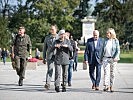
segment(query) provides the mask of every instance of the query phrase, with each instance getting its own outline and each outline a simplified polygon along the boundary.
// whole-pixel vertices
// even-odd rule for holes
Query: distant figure
[[[1,53],[1,55],[4,65],[5,65],[7,54],[7,52],[5,48],[4,47]]]
[[[73,71],[77,71],[78,58],[78,51],[81,49],[78,47],[78,43],[79,42],[75,41],[76,48],[75,57],[74,55],[74,60]]]
[[[125,52],[125,43],[123,41],[122,47],[122,51]]]
[[[38,48],[36,48],[35,53],[35,58],[38,59],[40,58],[40,50],[39,52]]]
[[[10,53],[8,49],[6,50],[7,52],[7,57],[11,56],[10,55]]]
[[[125,48],[126,52],[130,53],[129,52],[129,44],[131,44],[127,41],[125,44]]]

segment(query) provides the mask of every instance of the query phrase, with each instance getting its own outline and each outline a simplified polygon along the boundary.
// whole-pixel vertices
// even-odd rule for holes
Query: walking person
[[[17,74],[19,77],[19,83],[18,81],[19,86],[22,86],[23,84],[23,80],[25,77],[25,73],[27,62],[27,53],[29,52],[30,57],[31,55],[31,51],[32,47],[29,35],[28,36],[25,32],[25,28],[23,27],[19,27],[18,34],[16,36],[15,40],[13,41],[12,50],[11,56],[12,58],[15,62],[16,70]]]
[[[99,85],[101,77],[101,64],[102,66],[101,61],[101,56],[103,48],[103,39],[99,37],[99,32],[98,30],[94,30],[93,33],[93,38],[88,39],[86,45],[86,47],[84,55],[84,60],[85,64],[89,64],[89,72],[91,80],[93,85],[92,84],[92,89],[99,90]],[[95,68],[96,70],[96,75],[95,74],[94,71],[95,73]],[[96,78],[94,77],[96,76]]]
[[[5,48],[3,48],[3,50],[1,52],[1,57],[4,64],[5,66],[7,56],[8,56],[7,52]]]
[[[45,37],[44,43],[43,56],[43,62],[45,65],[47,61],[47,68],[46,79],[46,83],[44,87],[48,90],[49,89],[50,89],[51,78],[52,78],[53,73],[53,69],[55,65],[54,64],[54,51],[51,51],[51,49],[55,40],[58,38],[57,31],[57,26],[55,25],[51,25],[50,30],[50,34],[49,35]]]
[[[68,86],[71,86],[72,85],[71,80],[72,82],[72,72],[74,63],[74,59],[76,55],[75,56],[76,52],[75,54],[76,50],[76,45],[74,39],[73,41],[73,36],[71,34],[71,37],[69,32],[67,32],[65,33],[66,37],[64,37],[70,41],[70,42],[73,49],[74,50],[70,52],[70,59],[69,57],[70,63],[68,69]],[[70,38],[71,39],[69,39],[69,38]]]
[[[53,50],[56,50],[55,59],[55,90],[56,92],[60,92],[60,83],[61,71],[61,67],[62,69],[62,92],[66,92],[67,75],[69,64],[70,64],[69,59],[70,58],[69,54],[72,50],[72,48],[71,44],[69,40],[65,38],[65,30],[60,30],[58,34],[59,35],[59,39],[55,41],[53,46]]]
[[[102,90],[107,91],[110,89],[111,92],[113,92],[113,87],[115,75],[115,68],[117,64],[118,60],[120,60],[120,50],[119,41],[116,37],[116,34],[114,29],[113,28],[109,28],[107,31],[106,36],[107,38],[105,39],[103,52],[102,55],[103,64],[104,74],[104,80],[103,85],[104,83],[104,89]]]
[[[77,71],[78,61],[78,51],[81,49],[78,47],[78,43],[79,42],[75,41],[76,49],[74,58],[73,71]]]

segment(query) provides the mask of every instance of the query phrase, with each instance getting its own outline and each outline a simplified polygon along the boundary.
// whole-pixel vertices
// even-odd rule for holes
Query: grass
[[[120,59],[119,63],[133,63],[133,51],[128,52],[130,53],[124,52],[123,54],[123,51],[120,55]],[[78,60],[79,62],[83,62],[84,58],[83,59],[83,54],[79,54],[78,56]]]
[[[128,53],[124,52],[126,53],[121,53],[120,56],[120,61],[118,62],[123,63],[133,63],[133,51],[131,51]]]
[[[133,63],[133,50],[128,53],[126,52],[121,52],[120,56],[120,60],[119,63]],[[79,54],[78,57],[78,62],[83,62],[84,59],[83,54]],[[11,61],[10,57],[8,57],[6,61],[9,62]],[[32,57],[34,57],[34,50],[32,53]],[[42,52],[41,55],[42,57]]]

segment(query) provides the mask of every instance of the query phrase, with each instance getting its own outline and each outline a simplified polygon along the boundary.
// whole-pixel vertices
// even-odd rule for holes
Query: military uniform
[[[27,59],[26,61],[27,57],[27,54],[29,50],[30,48],[31,50],[32,45],[31,44],[30,37],[26,34],[24,34],[24,36],[17,35],[14,41],[13,40],[14,53],[15,57],[14,55],[14,59],[16,66],[16,71],[20,78],[23,79],[25,76],[25,71],[27,63]]]

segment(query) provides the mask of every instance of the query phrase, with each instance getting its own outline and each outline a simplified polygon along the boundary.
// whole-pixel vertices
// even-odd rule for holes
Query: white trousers
[[[114,76],[115,78],[115,69],[117,62],[114,62],[112,58],[104,58],[103,61],[104,77],[104,80],[103,84],[104,86],[108,86],[112,87],[114,83],[114,78],[115,80]]]

